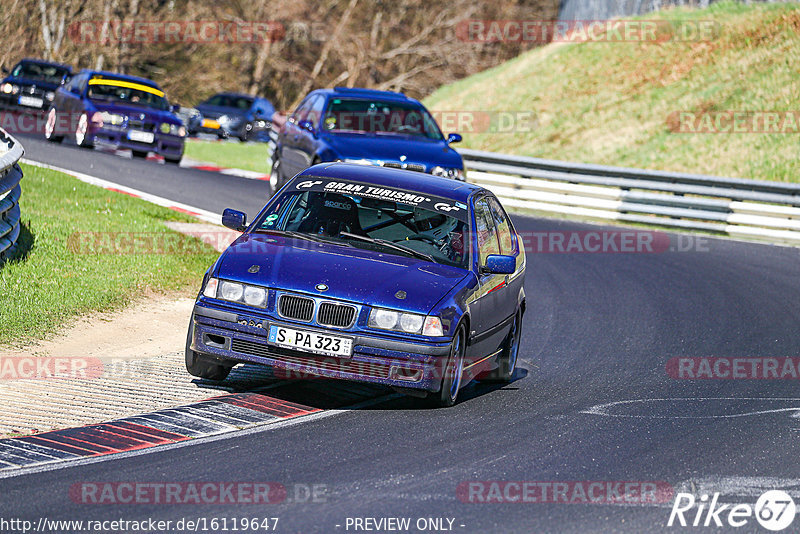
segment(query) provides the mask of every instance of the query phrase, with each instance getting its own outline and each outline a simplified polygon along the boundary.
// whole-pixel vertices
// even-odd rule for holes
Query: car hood
[[[463,167],[461,156],[444,141],[421,140],[406,136],[351,134],[346,133],[334,134],[325,133],[323,138],[333,150],[338,154],[341,159],[360,159],[401,162],[401,157],[405,156],[404,163],[415,163],[425,165],[427,171],[436,166],[459,168]]]
[[[144,114],[144,120],[148,120],[152,122],[165,122],[179,125],[183,123],[173,112],[157,110],[138,106],[133,106],[115,103],[92,101],[93,105],[97,111],[104,111],[112,113],[118,113],[137,118]]]
[[[226,115],[230,117],[244,117],[247,112],[234,108],[230,108],[205,105],[198,105],[196,108],[205,118],[216,119],[223,115]]]
[[[219,260],[216,277],[285,290],[294,291],[359,303],[427,314],[440,299],[468,274],[465,270],[422,260],[356,248],[345,247],[268,234],[244,234],[229,247]],[[329,287],[323,294],[314,288],[320,283]],[[395,295],[401,291],[406,293],[402,300]]]
[[[32,85],[47,91],[54,91],[62,84],[49,82],[39,79],[34,79],[9,76],[3,79],[1,83],[5,83],[7,82],[19,85],[30,86]]]

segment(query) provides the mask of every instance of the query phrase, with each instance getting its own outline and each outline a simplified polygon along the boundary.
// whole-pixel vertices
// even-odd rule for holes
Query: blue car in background
[[[33,59],[22,59],[11,70],[3,69],[7,76],[0,81],[0,109],[20,111],[40,111],[48,109],[55,96],[55,92],[72,74],[72,68],[62,64]]]
[[[429,397],[436,405],[453,406],[461,388],[473,378],[506,382],[512,380],[517,361],[525,303],[524,282],[526,262],[523,244],[506,212],[492,193],[482,187],[410,171],[342,163],[327,163],[308,168],[285,185],[248,226],[245,213],[226,208],[222,223],[242,233],[206,273],[195,304],[187,336],[186,367],[190,374],[212,380],[224,380],[237,363],[267,364],[279,377],[298,378],[328,377],[387,385],[414,396]]]
[[[275,112],[273,105],[266,99],[258,96],[236,93],[220,93],[197,105],[196,108],[200,115],[190,126],[190,134],[209,133],[216,135],[220,138],[231,137],[237,137],[243,142],[254,139],[268,140],[268,131],[270,130],[272,117]]]
[[[45,127],[45,136],[49,141],[60,142],[65,137],[73,138],[78,146],[88,148],[99,145],[115,149],[130,149],[134,157],[144,158],[151,152],[161,155],[167,163],[179,164],[183,155],[186,130],[181,121],[175,114],[162,89],[153,81],[143,78],[102,71],[84,70],[74,76],[63,86],[58,89],[47,116]]]
[[[312,91],[299,105],[287,120],[280,132],[272,158],[271,185],[276,192],[288,179],[312,165],[323,162],[341,161],[411,170],[459,180],[465,180],[465,171],[462,158],[449,144],[461,141],[461,135],[451,133],[446,139],[428,110],[418,101],[396,92],[339,87]]]

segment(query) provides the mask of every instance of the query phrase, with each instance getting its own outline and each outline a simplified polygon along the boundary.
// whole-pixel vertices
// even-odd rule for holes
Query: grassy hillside
[[[677,112],[764,111],[800,111],[800,6],[796,4],[747,5],[725,1],[704,10],[674,9],[644,18],[678,21],[714,20],[722,31],[708,42],[614,43],[554,44],[522,54],[511,61],[439,89],[424,101],[432,110],[531,111],[537,116],[531,132],[501,133],[466,133],[463,147],[557,159],[784,181],[800,181],[800,133],[774,134],[757,133],[703,134],[675,133]]]

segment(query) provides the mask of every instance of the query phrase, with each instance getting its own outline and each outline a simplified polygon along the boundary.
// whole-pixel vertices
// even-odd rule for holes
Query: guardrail
[[[468,170],[468,180],[492,190],[507,206],[540,212],[589,218],[704,231],[782,243],[800,244],[800,185],[784,183],[572,163],[470,150],[460,150]]]
[[[0,129],[0,262],[8,258],[14,253],[20,232],[20,213],[19,201],[21,194],[20,182],[23,175],[18,163],[24,152],[21,144],[4,130]]]

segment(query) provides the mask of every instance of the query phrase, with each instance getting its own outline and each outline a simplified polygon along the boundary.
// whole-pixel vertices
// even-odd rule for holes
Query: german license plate
[[[43,101],[41,98],[33,97],[25,95],[21,95],[18,100],[19,104],[24,106],[31,107],[41,108],[43,105]]]
[[[269,343],[281,347],[299,350],[327,356],[348,357],[352,356],[352,339],[348,338],[289,328],[275,325],[271,325],[269,331]]]
[[[202,127],[207,128],[215,129],[219,129],[220,125],[218,121],[209,119],[203,119],[202,122]]]
[[[128,132],[128,138],[133,141],[144,143],[153,143],[154,139],[154,135],[152,132],[148,132],[136,130],[132,130]]]

